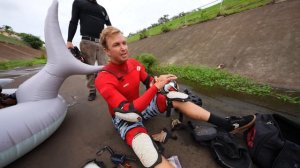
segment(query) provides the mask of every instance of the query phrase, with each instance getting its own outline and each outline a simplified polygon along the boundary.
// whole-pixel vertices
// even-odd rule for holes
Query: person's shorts
[[[143,121],[137,122],[128,122],[117,117],[114,117],[112,120],[113,123],[118,132],[119,132],[122,139],[125,140],[125,136],[128,131],[133,128],[138,127],[144,127],[143,122]],[[159,110],[158,109],[156,101],[157,97],[156,95],[152,100],[147,108],[141,113],[144,121],[145,120],[146,120],[151,118],[160,114]]]

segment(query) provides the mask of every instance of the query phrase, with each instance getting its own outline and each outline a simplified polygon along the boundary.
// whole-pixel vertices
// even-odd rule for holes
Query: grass
[[[233,74],[229,72],[222,69],[217,69],[204,66],[194,65],[187,65],[183,66],[177,65],[166,65],[156,64],[158,63],[155,56],[151,54],[147,53],[142,54],[134,57],[138,60],[145,66],[146,70],[152,74],[156,75],[169,73],[174,74],[178,77],[179,80],[187,81],[191,84],[202,88],[202,87],[206,88],[210,90],[216,89],[220,89],[236,93],[240,93],[248,95],[264,97],[272,98],[281,101],[300,105],[300,95],[296,93],[290,92],[284,92],[270,86],[266,84],[260,84],[248,78],[239,75]]]
[[[4,70],[13,69],[19,67],[28,67],[36,65],[41,65],[46,64],[46,60],[45,56],[40,56],[42,57],[31,59],[33,60],[16,60],[4,61],[0,62],[0,70]]]
[[[225,0],[221,3],[215,5],[205,9],[196,9],[190,12],[186,12],[184,16],[174,18],[167,22],[162,24],[158,24],[157,26],[151,26],[145,30],[147,30],[148,37],[149,36],[154,36],[163,33],[163,27],[167,27],[169,30],[173,30],[178,29],[182,27],[191,25],[211,20],[219,16],[225,16],[256,8],[262,6],[263,6],[272,2],[272,0]],[[128,42],[134,42],[140,40],[140,37],[141,31],[137,32],[138,33],[133,34],[128,37]]]
[[[37,57],[31,60],[14,60],[4,61],[0,61],[0,70],[6,70],[13,69],[19,67],[28,67],[36,65],[41,65],[46,63],[46,56],[44,55],[39,56],[41,57]],[[30,47],[27,43],[22,40],[20,40],[16,38],[10,37],[0,34],[0,42],[17,45],[19,46]],[[45,50],[44,48],[41,50]]]
[[[19,46],[23,46],[30,47],[28,44],[23,41],[16,38],[10,37],[8,37],[4,35],[0,34],[0,42],[11,44],[17,45]]]
[[[228,91],[242,93],[250,95],[259,96],[269,96],[276,99],[294,104],[300,104],[300,97],[292,95],[293,94],[282,93],[268,85],[264,84],[260,84],[250,79],[234,74],[228,72],[224,70],[220,70],[212,68],[202,66],[189,66],[167,65],[162,65],[158,66],[152,67],[152,71],[153,71],[159,74],[171,73],[174,74],[180,79],[186,80],[198,85],[199,87],[203,86],[211,88],[211,89],[216,88],[223,88]]]

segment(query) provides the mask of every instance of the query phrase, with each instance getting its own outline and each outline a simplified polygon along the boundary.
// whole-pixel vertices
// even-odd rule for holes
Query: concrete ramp
[[[143,53],[150,53],[156,56],[162,63],[175,64],[191,64],[206,65],[212,67],[216,67],[220,64],[224,64],[226,70],[243,75],[247,76],[259,82],[271,84],[276,87],[300,90],[300,11],[300,1],[296,0],[286,0],[288,1],[265,6],[202,23],[172,31],[164,34],[151,37],[129,44],[130,54],[137,55]]]

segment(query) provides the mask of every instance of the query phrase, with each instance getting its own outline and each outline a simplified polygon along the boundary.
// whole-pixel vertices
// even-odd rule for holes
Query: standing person
[[[172,74],[161,75],[158,77],[151,77],[145,70],[144,66],[136,60],[129,58],[128,47],[125,38],[120,30],[111,26],[107,26],[101,33],[100,41],[110,61],[99,73],[95,81],[96,88],[107,102],[114,126],[119,132],[122,138],[132,149],[145,167],[167,168],[172,167],[165,157],[158,153],[146,129],[143,124],[143,120],[147,120],[157,115],[166,111],[169,104],[190,118],[211,123],[223,128],[228,131],[234,133],[241,131],[250,127],[255,122],[255,115],[250,115],[242,117],[231,117],[228,119],[221,118],[211,113],[199,106],[191,102],[182,100],[187,98],[184,93],[179,92],[171,85],[165,86],[178,78]],[[142,82],[148,89],[139,97],[139,90],[140,82]],[[169,88],[170,92],[165,96],[158,91],[164,88]]]
[[[72,41],[77,29],[78,22],[80,19],[80,33],[82,37],[80,44],[80,49],[87,64],[94,65],[96,60],[99,65],[103,65],[106,63],[105,58],[105,54],[102,48],[99,44],[99,35],[104,28],[105,25],[110,26],[111,24],[109,17],[104,7],[98,4],[96,0],[74,0],[72,7],[72,16],[69,24],[67,44],[67,48],[74,48]],[[87,85],[89,92],[88,100],[91,101],[95,100],[96,96],[96,90],[94,84],[96,74],[89,74],[86,76],[87,80]]]

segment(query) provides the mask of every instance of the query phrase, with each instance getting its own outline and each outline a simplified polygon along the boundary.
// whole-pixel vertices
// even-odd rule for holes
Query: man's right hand
[[[66,46],[68,49],[73,48],[74,48],[74,45],[72,44],[73,43],[68,41],[66,45]]]
[[[176,80],[177,78],[175,75],[171,74],[166,74],[168,75],[160,75],[159,77],[155,77],[155,81],[154,85],[159,89],[163,88],[164,86],[165,85],[171,81],[172,80]]]

